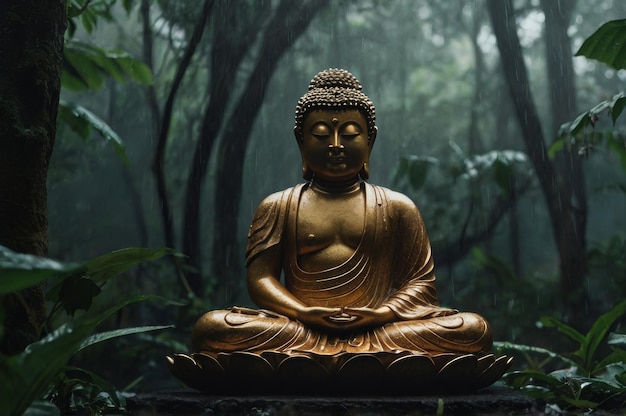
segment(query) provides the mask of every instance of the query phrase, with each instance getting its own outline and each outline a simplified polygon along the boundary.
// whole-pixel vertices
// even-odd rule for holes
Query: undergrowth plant
[[[586,410],[604,408],[620,408],[626,404],[626,352],[619,347],[626,345],[626,334],[610,332],[615,323],[626,314],[626,301],[623,301],[597,319],[588,332],[584,334],[552,317],[543,317],[540,322],[544,326],[557,328],[559,332],[576,343],[578,347],[576,351],[566,356],[543,348],[509,343],[495,343],[496,348],[504,352],[516,352],[526,357],[529,363],[533,363],[534,367],[505,374],[503,379],[509,386],[519,389],[530,396],[542,400],[560,410]],[[548,363],[559,366],[557,370],[548,372],[544,370]],[[605,354],[605,343],[609,346],[609,352]],[[535,357],[545,357],[541,362]]]
[[[119,329],[100,333],[94,333],[98,325],[126,306],[140,301],[151,300],[165,304],[174,302],[158,297],[141,295],[122,300],[104,311],[92,307],[93,299],[101,293],[101,288],[108,280],[141,263],[168,255],[179,255],[170,249],[129,248],[111,252],[82,263],[63,263],[48,259],[14,252],[0,245],[0,297],[13,292],[19,297],[19,291],[49,281],[47,300],[52,304],[45,328],[40,328],[44,338],[27,346],[23,352],[12,356],[0,355],[0,415],[40,414],[53,415],[65,414],[83,409],[90,414],[99,414],[105,409],[123,409],[125,404],[123,398],[110,383],[90,371],[69,365],[71,359],[78,352],[95,344],[127,335],[165,329],[173,326],[145,326]],[[65,322],[56,328],[50,327],[62,311],[67,315]],[[0,337],[6,336],[3,324],[0,328]],[[5,315],[0,304],[0,318]]]

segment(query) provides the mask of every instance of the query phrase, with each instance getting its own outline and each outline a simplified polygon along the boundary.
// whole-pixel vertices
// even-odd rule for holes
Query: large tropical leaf
[[[599,29],[586,39],[576,53],[576,56],[582,56],[602,62],[616,69],[626,69],[626,19],[621,19],[608,22],[602,25]]]
[[[112,278],[132,268],[141,263],[160,258],[170,254],[178,255],[173,249],[127,248],[107,253],[87,261],[83,263],[84,269],[81,274],[69,275],[63,275],[54,280],[46,295],[47,300],[61,304],[70,317],[78,310],[88,310],[92,303],[94,297],[100,293],[100,285]]]
[[[544,348],[520,344],[516,344],[507,342],[494,342],[493,344],[495,348],[499,351],[517,351],[523,353],[535,353],[548,356],[552,358],[558,359],[568,366],[573,367],[577,367],[577,364],[575,362],[564,356]]]
[[[613,324],[626,313],[626,301],[622,301],[611,310],[598,318],[592,326],[585,336],[584,343],[581,344],[579,349],[575,352],[575,355],[582,359],[585,364],[586,370],[590,373],[594,372],[597,368],[594,368],[594,358],[597,350],[601,343],[607,336]]]
[[[85,269],[85,266],[75,263],[63,263],[53,260],[27,254],[16,253],[3,246],[0,246],[0,295],[19,291],[43,282],[56,275],[63,274],[73,274]]]
[[[395,167],[392,175],[393,181],[397,186],[403,179],[407,179],[409,183],[414,190],[419,190],[425,183],[429,170],[432,166],[436,166],[440,163],[436,158],[425,156],[410,155],[401,157]]]
[[[86,262],[87,274],[96,282],[100,282],[105,281],[141,263],[148,261],[157,259],[167,255],[183,256],[172,249],[166,248],[153,249],[149,248],[124,248],[94,258]]]
[[[160,330],[174,328],[174,325],[162,325],[160,326],[147,326],[126,328],[108,331],[91,335],[91,336],[84,341],[80,346],[78,350],[79,351],[92,345],[109,340],[133,334],[143,333]]]
[[[92,33],[97,25],[99,19],[110,21],[114,19],[111,13],[111,8],[117,0],[100,0],[96,1],[88,0],[67,0],[68,33],[69,37],[73,37],[76,27],[76,20],[80,20],[80,22],[87,33]],[[128,13],[126,4],[130,0],[123,0],[124,6]]]
[[[146,296],[138,296],[121,303],[106,311],[93,315],[87,314],[65,324],[41,340],[30,345],[21,353],[13,357],[0,356],[0,368],[2,375],[0,379],[0,415],[20,415],[28,408],[30,404],[41,396],[55,379],[81,345],[100,323],[127,305],[148,299]]]
[[[58,119],[64,122],[76,133],[82,138],[86,140],[91,137],[92,129],[96,131],[108,142],[112,144],[118,157],[125,163],[129,164],[125,151],[125,146],[122,140],[110,126],[94,114],[82,106],[62,100],[59,103]]]
[[[63,70],[61,79],[63,87],[74,91],[97,90],[102,87],[106,78],[111,77],[120,83],[129,80],[144,84],[152,84],[152,73],[147,66],[124,51],[116,50],[106,50],[91,44],[72,40],[66,42],[64,51]]]

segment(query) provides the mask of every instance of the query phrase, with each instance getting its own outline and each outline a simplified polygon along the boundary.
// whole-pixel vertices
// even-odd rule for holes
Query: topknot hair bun
[[[357,78],[347,70],[335,68],[331,68],[329,69],[318,73],[311,81],[308,88],[308,91],[319,88],[332,88],[336,87],[341,88],[353,89],[361,91],[362,87]]]

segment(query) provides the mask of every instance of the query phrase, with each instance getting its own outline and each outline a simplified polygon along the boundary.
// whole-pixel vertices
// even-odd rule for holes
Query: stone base
[[[534,400],[515,391],[502,387],[491,387],[469,394],[385,397],[381,396],[348,396],[344,397],[304,396],[248,396],[244,397],[224,396],[211,396],[191,390],[169,391],[135,395],[127,398],[127,405],[133,416],[161,415],[261,415],[272,416],[293,415],[314,416],[337,415],[361,415],[376,416],[409,415],[414,416],[442,414],[446,416],[529,415],[546,414],[534,407]]]

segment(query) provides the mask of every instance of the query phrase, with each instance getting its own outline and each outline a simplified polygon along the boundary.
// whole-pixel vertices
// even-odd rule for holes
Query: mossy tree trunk
[[[66,26],[66,0],[21,0],[4,2],[0,6],[0,244],[15,251],[43,256],[47,256],[47,195],[46,186],[48,166],[54,142],[56,121],[59,100],[64,34]],[[5,332],[0,349],[4,353],[11,354],[21,351],[27,344],[38,339],[46,315],[42,287],[37,287],[18,294],[4,297],[1,302],[5,315]]]

